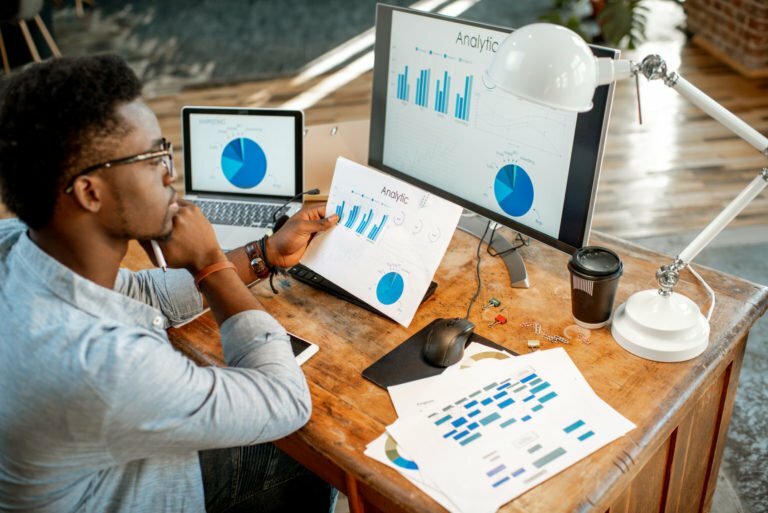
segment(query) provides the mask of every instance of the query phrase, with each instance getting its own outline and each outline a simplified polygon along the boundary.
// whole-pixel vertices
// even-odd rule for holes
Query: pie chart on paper
[[[238,188],[247,189],[257,186],[264,178],[266,174],[267,162],[266,156],[261,146],[251,139],[241,137],[232,140],[225,146],[221,156],[221,166],[224,175],[231,184]]]
[[[385,454],[390,461],[399,467],[411,470],[417,470],[418,466],[414,461],[406,459],[400,454],[395,440],[388,435],[385,444]]]
[[[400,299],[404,290],[404,281],[402,275],[396,272],[389,272],[382,277],[379,281],[376,290],[376,297],[383,305],[391,305]]]
[[[533,204],[534,194],[534,188],[530,177],[526,171],[520,166],[512,164],[506,164],[498,172],[495,178],[494,185],[494,194],[497,201],[502,210],[510,216],[517,217],[524,215],[530,210]]]

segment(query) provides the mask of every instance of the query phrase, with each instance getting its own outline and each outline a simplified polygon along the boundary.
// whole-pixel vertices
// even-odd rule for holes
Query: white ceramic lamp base
[[[708,321],[700,312],[698,305],[686,297],[677,293],[662,297],[656,289],[642,291],[634,294],[616,310],[612,324],[612,335],[619,345],[628,351],[645,359],[662,362],[678,362],[691,359],[702,353],[707,348],[710,329]]]

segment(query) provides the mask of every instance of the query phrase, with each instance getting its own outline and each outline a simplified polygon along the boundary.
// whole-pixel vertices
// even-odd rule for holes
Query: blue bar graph
[[[465,446],[475,440],[481,437],[481,433],[474,433],[473,435],[465,439],[460,442],[460,445]]]
[[[434,106],[435,110],[444,114],[447,114],[448,110],[448,102],[450,87],[450,77],[447,71],[443,74],[442,89],[441,86],[441,81],[437,79],[435,86],[435,102]]]
[[[346,222],[344,226],[347,228],[351,228],[358,216],[360,210],[360,206],[359,205],[355,205],[352,209]]]
[[[431,70],[429,69],[424,69],[420,71],[420,75],[416,82],[416,96],[415,103],[423,107],[427,107],[429,99],[429,86]]]
[[[380,223],[374,226],[370,231],[368,235],[368,240],[375,241],[379,234],[381,230],[384,226],[388,218],[388,215],[384,215]]]
[[[447,115],[451,96],[451,85],[455,77],[451,76],[448,71],[444,71],[442,77],[431,83],[431,68],[424,68],[419,71],[415,83],[415,94],[413,100],[415,104],[426,108],[431,105],[435,111]],[[453,116],[457,119],[469,121],[473,80],[473,75],[465,75],[464,80],[463,94],[458,92],[454,94],[455,100],[453,107]],[[409,66],[405,66],[402,73],[397,73],[396,96],[398,100],[411,101],[410,92],[410,87],[408,83],[409,73]]]
[[[456,103],[454,111],[454,116],[459,119],[466,121],[469,121],[469,116],[471,100],[471,94],[473,78],[473,75],[468,75],[465,79],[464,95],[456,94]]]
[[[409,95],[410,87],[408,83],[408,66],[405,66],[404,73],[397,74],[397,98],[401,100],[408,101],[409,99]]]
[[[376,241],[387,223],[389,218],[389,214],[383,214],[377,225],[371,221],[377,216],[373,208],[372,208],[360,218],[362,207],[369,208],[364,205],[353,205],[351,209],[346,205],[346,201],[342,201],[340,205],[336,205],[335,212],[339,217],[339,224],[343,224],[345,228],[354,230],[358,235],[365,236],[372,242]]]
[[[373,209],[370,209],[368,214],[364,215],[361,221],[356,230],[356,233],[361,234],[365,231],[369,224],[373,216]]]

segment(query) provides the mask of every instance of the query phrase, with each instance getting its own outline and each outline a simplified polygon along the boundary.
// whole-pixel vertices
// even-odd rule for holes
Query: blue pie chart
[[[258,143],[248,138],[241,137],[232,140],[225,146],[221,156],[221,165],[224,175],[231,184],[239,188],[246,189],[254,187],[260,183],[266,175],[267,163],[266,155]]]
[[[494,194],[497,202],[504,212],[511,216],[516,217],[526,214],[532,207],[534,196],[534,188],[530,177],[526,171],[520,166],[512,164],[506,164],[498,172],[495,178],[494,187]]]
[[[404,281],[402,276],[396,272],[390,272],[386,274],[379,280],[376,291],[377,298],[383,305],[390,305],[399,300],[402,295],[404,288]]]

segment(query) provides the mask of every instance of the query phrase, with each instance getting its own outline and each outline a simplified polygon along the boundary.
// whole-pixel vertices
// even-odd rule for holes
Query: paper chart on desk
[[[559,348],[502,361],[493,367],[477,367],[461,372],[460,378],[446,383],[433,407],[422,413],[401,418],[386,430],[418,464],[422,475],[429,479],[462,511],[471,512],[492,511],[631,430],[635,426],[595,395],[563,349]]]
[[[335,213],[340,216],[340,223],[331,230],[317,235],[302,259],[303,264],[407,327],[410,323],[450,242],[461,214],[460,207],[395,178],[339,157],[336,166],[326,209],[327,216]]]
[[[390,467],[397,471],[416,486],[426,493],[450,512],[453,513],[461,513],[455,505],[419,471],[418,465],[405,454],[392,437],[385,433],[370,443],[369,443],[364,454]]]
[[[454,374],[476,366],[492,365],[502,360],[515,357],[509,353],[492,348],[482,344],[472,342],[466,347],[463,357],[459,362],[447,368],[439,375],[388,387],[389,396],[399,417],[404,417],[423,412],[438,399],[437,391],[442,388],[444,380]]]

